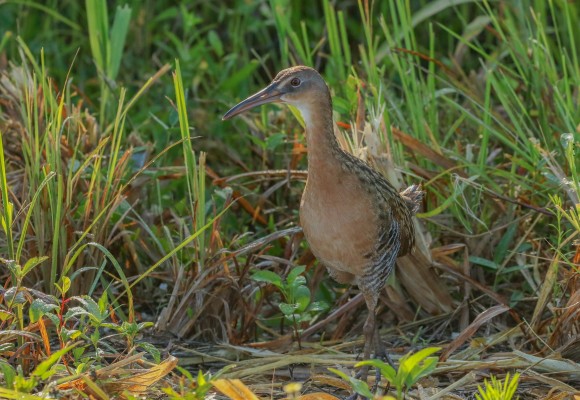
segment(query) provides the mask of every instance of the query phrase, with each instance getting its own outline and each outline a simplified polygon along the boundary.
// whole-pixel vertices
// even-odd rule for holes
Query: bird
[[[292,105],[299,110],[305,125],[307,146],[308,176],[300,203],[299,218],[304,235],[313,254],[327,269],[332,278],[340,283],[357,285],[364,298],[369,313],[363,327],[364,339],[363,356],[365,360],[370,359],[372,350],[376,358],[382,352],[376,322],[376,310],[379,296],[395,266],[396,259],[411,252],[414,246],[415,234],[413,215],[419,210],[424,193],[420,185],[415,184],[400,192],[382,175],[362,160],[341,148],[335,136],[334,129],[332,101],[330,91],[324,79],[315,69],[305,66],[296,66],[280,71],[268,86],[237,104],[224,115],[222,120],[227,120],[258,106],[270,103],[280,103]]]

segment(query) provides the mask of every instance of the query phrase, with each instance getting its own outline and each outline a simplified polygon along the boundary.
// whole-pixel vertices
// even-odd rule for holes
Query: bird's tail
[[[401,197],[405,200],[406,204],[410,211],[414,214],[418,212],[424,195],[424,192],[420,184],[416,185],[414,184],[400,192]]]

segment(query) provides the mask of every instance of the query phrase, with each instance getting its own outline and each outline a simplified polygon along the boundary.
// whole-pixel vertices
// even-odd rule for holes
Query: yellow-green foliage
[[[478,386],[479,393],[474,394],[477,400],[511,400],[513,397],[518,387],[518,383],[520,374],[516,373],[510,380],[510,374],[508,373],[504,381],[499,381],[495,376],[491,376],[491,381],[485,380],[483,386]]]

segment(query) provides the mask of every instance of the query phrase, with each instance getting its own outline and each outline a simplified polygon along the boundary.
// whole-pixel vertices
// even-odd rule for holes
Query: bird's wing
[[[412,219],[413,211],[422,197],[420,186],[414,185],[400,193],[392,186],[384,176],[360,159],[349,153],[345,152],[350,163],[358,164],[357,168],[352,168],[361,180],[373,190],[378,206],[382,230],[375,247],[395,254],[392,265],[397,256],[402,256],[410,252],[414,245],[415,233]],[[390,245],[391,240],[397,243],[397,247]],[[383,256],[382,250],[375,253]]]
[[[384,286],[388,277],[392,272],[401,247],[400,233],[400,226],[393,217],[390,224],[383,225],[379,232],[375,253],[373,256],[371,264],[365,269],[365,274],[360,278],[360,282],[364,287],[369,289],[374,293],[380,291]]]
[[[373,183],[376,189],[378,200],[380,204],[380,213],[379,217],[386,233],[379,235],[379,239],[377,244],[377,248],[384,248],[395,252],[396,256],[402,256],[410,252],[414,245],[415,236],[412,218],[415,208],[417,208],[423,193],[418,186],[414,185],[403,192],[399,193],[382,174],[370,168],[369,169],[373,177]],[[387,245],[390,238],[388,235],[392,235],[401,246],[395,248]]]

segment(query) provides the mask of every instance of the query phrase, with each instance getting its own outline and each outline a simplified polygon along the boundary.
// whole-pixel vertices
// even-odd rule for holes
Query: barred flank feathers
[[[415,214],[419,211],[422,200],[424,195],[424,191],[422,189],[420,184],[414,184],[399,193],[404,200],[411,213]]]

